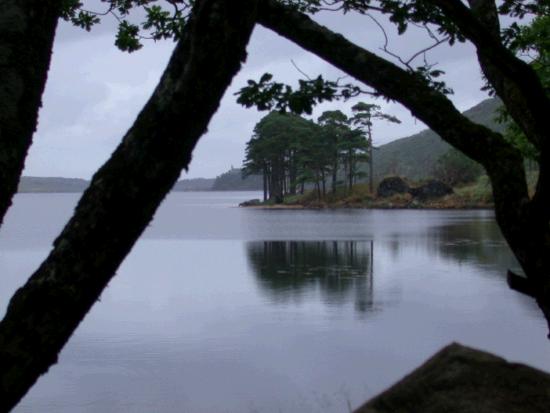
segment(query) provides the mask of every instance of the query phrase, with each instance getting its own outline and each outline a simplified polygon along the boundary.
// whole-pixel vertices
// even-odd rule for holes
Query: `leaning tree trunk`
[[[484,166],[491,180],[497,221],[508,244],[522,266],[532,285],[528,288],[537,299],[550,325],[550,233],[548,226],[550,211],[550,150],[543,151],[548,154],[548,159],[541,159],[541,175],[534,198],[529,200],[522,155],[503,139],[501,135],[471,121],[461,114],[445,96],[432,88],[419,77],[352,43],[342,36],[318,24],[304,14],[273,0],[266,0],[260,3],[258,17],[261,24],[325,60],[360,81],[372,87],[387,98],[399,101],[447,142]],[[540,83],[535,81],[528,67],[499,48],[484,49],[484,58],[501,63],[508,80],[513,77],[517,89],[523,92],[524,106],[530,110],[534,124],[524,130],[533,130],[533,139],[542,134],[548,134],[548,111],[542,116],[540,108],[533,108],[533,101],[530,96],[541,96]],[[460,1],[430,0],[441,5],[464,7]],[[468,33],[472,38],[478,35],[479,25],[472,25],[474,33]],[[548,98],[539,99],[546,108]]]
[[[534,70],[528,64],[517,58],[503,46],[500,37],[500,27],[497,8],[494,0],[469,0],[470,10],[463,4],[446,2],[441,3],[442,9],[455,18],[461,28],[476,46],[478,59],[482,71],[504,103],[511,116],[522,129],[529,140],[540,152],[540,165],[539,176],[534,196],[521,210],[522,231],[514,235],[514,239],[508,242],[515,244],[513,249],[529,279],[528,285],[524,281],[521,291],[535,297],[550,323],[550,201],[550,117],[550,100]],[[503,215],[504,205],[500,204],[496,206],[497,220]]]
[[[12,197],[16,192],[26,156],[32,141],[32,137],[37,126],[38,112],[41,105],[41,98],[45,87],[57,22],[60,14],[60,0],[1,0],[0,5],[0,75],[0,225],[12,201]]]
[[[78,205],[73,216],[55,242],[52,252],[24,286],[18,290],[9,303],[6,315],[0,327],[0,411],[5,412],[13,408],[40,376],[56,363],[58,354],[85,315],[96,301],[122,261],[152,218],[159,204],[176,181],[182,169],[189,164],[194,146],[206,128],[232,78],[245,58],[245,50],[255,19],[256,0],[204,0],[196,2],[184,36],[179,43],[157,88],[108,162],[97,172]]]

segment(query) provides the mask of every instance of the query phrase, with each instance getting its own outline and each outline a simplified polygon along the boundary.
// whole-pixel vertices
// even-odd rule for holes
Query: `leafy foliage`
[[[351,120],[352,124],[353,124],[363,129],[370,129],[373,124],[373,120],[378,119],[383,120],[394,123],[401,123],[401,121],[396,117],[382,112],[380,106],[375,104],[370,104],[363,102],[359,102],[352,107],[352,111],[354,114]]]
[[[273,75],[269,73],[265,73],[257,82],[253,80],[248,80],[247,85],[239,90],[236,94],[238,96],[237,102],[248,108],[254,106],[260,111],[273,110],[284,112],[288,111],[295,114],[311,114],[314,106],[318,103],[326,101],[332,101],[339,98],[348,99],[359,95],[362,91],[359,87],[352,84],[339,85],[338,82],[331,81],[327,81],[320,74],[316,79],[310,80],[299,80],[299,85],[297,90],[288,85],[278,82],[273,81]]]
[[[176,40],[180,38],[188,15],[187,13],[195,1],[187,0],[102,0],[106,9],[97,11],[85,9],[83,1],[75,0],[64,0],[61,18],[75,25],[88,31],[101,22],[102,18],[110,16],[118,20],[118,27],[115,44],[120,50],[130,52],[138,50],[143,46],[142,41],[146,39],[158,40],[165,39],[172,39]],[[141,22],[132,22],[131,13],[137,9],[142,9],[145,17]]]
[[[499,7],[499,13],[504,15],[508,15],[512,17],[516,17],[523,18],[529,14],[538,16],[547,14],[550,7],[550,2],[547,0],[503,0]]]

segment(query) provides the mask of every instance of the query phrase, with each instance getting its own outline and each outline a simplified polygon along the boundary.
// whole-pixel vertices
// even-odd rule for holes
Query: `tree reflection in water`
[[[324,302],[329,305],[343,305],[350,301],[350,295],[354,294],[355,309],[363,314],[374,310],[373,293],[373,241],[264,241],[262,242],[250,242],[246,244],[247,256],[251,267],[263,291],[275,302],[301,301],[312,294],[319,294]]]
[[[496,223],[492,219],[478,222],[463,222],[446,225],[430,230],[428,238],[430,244],[427,249],[433,254],[437,254],[459,264],[467,263],[476,267],[485,269],[480,274],[495,276],[505,279],[508,268],[521,273],[519,265],[507,246]]]

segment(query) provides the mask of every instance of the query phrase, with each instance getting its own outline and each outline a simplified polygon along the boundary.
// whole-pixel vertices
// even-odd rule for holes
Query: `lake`
[[[455,341],[550,371],[550,343],[546,338],[546,324],[534,301],[508,289],[505,279],[506,269],[518,267],[503,240],[491,211],[339,210],[266,210],[237,208],[238,203],[261,195],[249,192],[171,193],[98,302],[61,353],[59,363],[33,387],[14,412],[344,412],[382,391],[446,344]],[[10,297],[49,252],[50,245],[77,203],[78,194],[19,194],[0,233],[0,311],[3,316]]]

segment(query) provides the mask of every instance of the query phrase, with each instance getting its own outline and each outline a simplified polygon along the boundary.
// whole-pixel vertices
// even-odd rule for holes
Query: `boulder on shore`
[[[505,413],[546,413],[550,411],[550,374],[522,364],[511,363],[499,357],[454,343],[441,350],[422,365],[397,383],[356,410],[355,413]]]
[[[257,206],[261,205],[261,201],[258,199],[250,199],[252,200],[245,201],[239,204],[240,208],[241,207]]]
[[[412,196],[421,200],[426,200],[430,199],[439,198],[443,196],[448,195],[453,193],[452,187],[448,185],[441,181],[435,180],[431,180],[418,187],[410,188],[410,192]]]
[[[387,177],[382,180],[378,186],[377,193],[378,197],[384,197],[382,198],[390,197],[396,194],[408,193],[410,189],[408,184],[401,177],[395,176]]]

